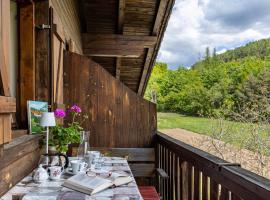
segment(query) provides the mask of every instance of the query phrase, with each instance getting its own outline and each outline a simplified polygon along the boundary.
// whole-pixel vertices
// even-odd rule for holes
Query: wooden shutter
[[[10,1],[6,0],[0,0],[0,145],[9,142],[11,139],[11,132],[12,114],[10,113],[16,112],[16,100],[10,96],[9,79],[8,69],[9,65],[9,51],[10,17]]]
[[[50,8],[51,18],[52,36],[51,40],[52,44],[51,43],[52,49],[51,48],[52,66],[53,71],[52,69],[53,75],[52,73],[53,85],[52,91],[53,95],[52,99],[53,101],[53,106],[54,108],[59,107],[64,107],[63,102],[63,52],[65,47],[64,30],[62,26],[61,25],[60,19],[56,12],[54,12],[52,7]]]

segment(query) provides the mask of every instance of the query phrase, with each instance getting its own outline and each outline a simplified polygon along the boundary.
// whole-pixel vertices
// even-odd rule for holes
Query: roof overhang
[[[144,94],[161,42],[174,4],[174,0],[94,0],[90,1],[86,0],[80,0],[80,4],[82,31],[83,48],[84,54],[90,57],[100,64],[114,76],[121,81],[131,89],[140,95]]]

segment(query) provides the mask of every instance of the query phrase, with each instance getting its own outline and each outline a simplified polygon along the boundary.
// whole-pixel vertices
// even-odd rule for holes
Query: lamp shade
[[[40,120],[40,126],[45,127],[51,127],[56,126],[55,117],[53,112],[45,112],[43,113],[42,114]]]

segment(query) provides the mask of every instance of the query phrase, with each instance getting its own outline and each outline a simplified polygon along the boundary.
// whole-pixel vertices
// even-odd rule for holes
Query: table
[[[61,186],[65,179],[70,178],[68,177],[72,176],[64,172],[60,180],[54,181],[49,180],[45,182],[41,183],[35,183],[32,179],[32,173],[31,173],[0,198],[0,200],[10,200],[14,199],[31,200],[112,200],[142,200],[139,190],[134,178],[129,184],[120,186],[121,187],[110,188],[92,196],[77,192],[67,188]],[[132,173],[126,159],[121,158],[117,157],[105,157],[105,162],[103,167],[102,165],[102,169],[110,171],[123,171],[130,174],[133,177]]]

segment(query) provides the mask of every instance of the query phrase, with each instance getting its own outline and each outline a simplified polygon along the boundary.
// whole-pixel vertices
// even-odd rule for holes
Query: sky
[[[270,0],[175,0],[175,4],[161,46],[157,59],[159,61],[167,63],[170,69],[175,69],[180,66],[184,66],[189,67],[204,56],[206,47],[209,47],[211,51],[215,47],[218,53],[222,53],[229,49],[233,49],[240,46],[244,45],[249,42],[270,37]]]

